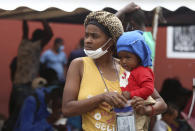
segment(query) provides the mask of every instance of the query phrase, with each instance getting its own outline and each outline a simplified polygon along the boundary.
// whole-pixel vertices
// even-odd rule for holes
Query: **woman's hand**
[[[150,115],[150,106],[148,106],[144,105],[144,99],[140,97],[136,96],[134,96],[131,101],[131,105],[132,105],[134,110],[138,113],[142,115]]]
[[[166,103],[164,101],[160,95],[159,95],[158,91],[154,88],[154,91],[152,95],[152,98],[155,99],[156,102],[153,106],[152,104],[152,108],[150,105],[144,105],[144,99],[140,97],[135,96],[132,98],[132,102],[131,103],[135,111],[140,114],[144,115],[148,115],[148,116],[160,114],[166,111],[167,107]]]
[[[128,101],[130,98],[130,93],[127,91],[123,91],[122,94]]]
[[[127,99],[123,96],[116,92],[109,92],[102,94],[103,98],[104,101],[110,105],[117,108],[121,108],[124,107],[127,102]]]

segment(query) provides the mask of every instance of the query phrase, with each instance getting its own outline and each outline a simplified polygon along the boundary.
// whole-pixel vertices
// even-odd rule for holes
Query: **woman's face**
[[[126,51],[122,51],[118,53],[118,54],[120,61],[121,66],[125,69],[129,71],[131,71],[136,68],[136,67],[140,65],[141,59],[140,61],[139,57],[132,53]]]
[[[90,24],[86,26],[85,31],[84,44],[84,48],[87,50],[95,50],[99,48],[107,42],[109,38],[100,28],[95,25],[91,24]],[[107,49],[110,46],[111,42],[110,42],[106,45],[105,46],[104,48],[103,46],[103,50]]]

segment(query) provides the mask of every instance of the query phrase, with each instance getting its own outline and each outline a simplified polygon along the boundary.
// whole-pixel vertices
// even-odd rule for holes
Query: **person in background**
[[[56,38],[54,41],[53,47],[50,49],[45,51],[42,55],[40,59],[40,61],[43,67],[42,68],[45,66],[45,67],[50,68],[56,71],[56,72],[58,76],[59,81],[63,82],[64,84],[65,80],[65,72],[67,61],[67,57],[65,53],[64,52],[64,41],[60,38]]]
[[[15,73],[17,68],[17,56],[13,57],[13,59],[11,61],[9,66],[10,70],[10,76],[12,84],[13,84],[14,80]]]
[[[178,114],[178,116],[176,121],[179,123],[179,131],[192,131],[193,126],[190,125],[194,125],[193,122],[188,122],[191,120],[183,120],[186,119],[187,115],[189,112],[189,107],[188,108],[185,115],[184,115],[183,111],[185,108],[185,106],[189,106],[189,104],[190,97],[192,97],[192,91],[184,87],[179,79],[175,77],[171,78],[167,78],[163,81],[162,86],[160,93],[160,94],[165,101],[165,102],[169,103],[173,103],[178,109],[177,108]]]
[[[20,112],[13,131],[53,131],[54,129],[53,125],[54,125],[57,120],[60,119],[62,113],[61,112],[61,104],[62,92],[62,88],[57,88],[50,91],[49,93],[46,87],[40,87],[35,89],[35,94],[32,95],[27,97],[25,100]]]
[[[84,38],[81,38],[79,43],[79,47],[78,45],[77,49],[73,50],[70,54],[68,59],[68,63],[67,66],[68,68],[72,60],[79,57],[83,57],[87,55],[84,53]]]
[[[61,84],[58,78],[57,72],[53,69],[45,67],[46,68],[42,68],[42,70],[40,72],[40,77],[42,77],[47,80],[47,84],[48,86],[53,85],[60,85]]]
[[[175,105],[171,104],[168,104],[168,108],[167,108],[166,112],[162,113],[162,118],[159,120],[157,120],[154,126],[153,131],[180,131],[178,130],[179,128],[179,123],[177,123],[176,119],[178,116],[178,109]]]
[[[161,88],[162,86],[160,93],[160,94],[165,101],[165,102],[170,103],[174,103],[178,108],[179,113],[184,109],[187,104],[185,103],[190,100],[190,98],[192,95],[192,91],[184,87],[179,79],[175,77],[171,78],[166,78],[163,82]],[[174,91],[174,95],[173,93]]]
[[[34,31],[31,39],[28,38],[29,32],[29,31],[26,19],[23,22],[23,32],[22,41],[20,45],[19,44],[17,59],[17,68],[15,74],[14,81],[14,85],[31,85],[32,80],[38,76],[40,63],[40,57],[42,50],[47,43],[48,45],[49,40],[51,39],[53,35],[52,31],[50,27],[46,21],[42,21],[43,26],[44,28],[43,30],[39,29],[37,29]]]
[[[155,49],[155,42],[154,40],[151,32],[146,30],[146,24],[145,26],[146,21],[146,17],[144,12],[139,6],[132,2],[131,3],[127,5],[120,10],[116,13],[116,16],[119,17],[123,24],[125,32],[128,31],[139,30],[143,31],[143,35],[145,40],[149,47],[151,51],[151,56],[154,66]]]
[[[46,44],[48,44],[49,40],[52,38],[53,34],[51,28],[47,22],[45,20],[41,21],[42,25],[43,25],[44,29],[37,29],[33,32],[32,37],[33,38],[29,38],[29,28],[26,20],[23,20],[22,25],[23,32],[21,42],[19,46],[18,51],[17,57],[14,58],[12,62],[11,67],[12,77],[11,75],[13,86],[10,97],[9,104],[9,111],[10,113],[8,118],[4,124],[3,129],[1,130],[6,131],[12,130],[13,127],[17,119],[17,117],[20,111],[20,109],[26,97],[32,94],[33,91],[31,87],[32,82],[39,74],[40,60],[40,56],[43,49]]]

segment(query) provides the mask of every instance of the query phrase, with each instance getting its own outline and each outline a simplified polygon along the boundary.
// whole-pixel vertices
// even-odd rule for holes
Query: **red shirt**
[[[154,76],[153,72],[150,68],[141,66],[138,66],[138,67],[131,71],[131,73],[128,79],[128,85],[125,87],[121,87],[122,91],[126,91],[130,92],[130,98],[132,98],[134,96],[138,96],[144,99],[147,99],[148,96],[152,95],[152,94],[154,90]]]

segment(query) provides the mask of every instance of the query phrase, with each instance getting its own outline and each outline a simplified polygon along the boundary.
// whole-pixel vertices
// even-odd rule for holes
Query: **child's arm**
[[[130,74],[133,75],[130,77],[134,77],[135,80],[138,86],[138,88],[134,90],[130,91],[130,98],[132,98],[134,96],[138,96],[144,98],[142,99],[147,99],[148,96],[152,95],[152,94],[154,90],[154,78],[152,70],[148,68],[142,67],[143,68],[138,68],[140,69],[135,72],[137,73],[132,74],[134,73]]]

